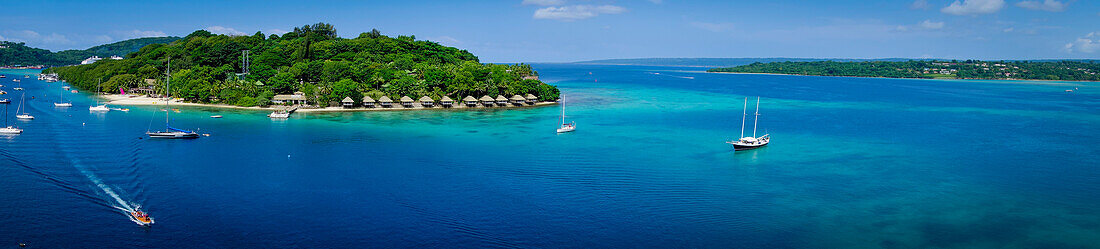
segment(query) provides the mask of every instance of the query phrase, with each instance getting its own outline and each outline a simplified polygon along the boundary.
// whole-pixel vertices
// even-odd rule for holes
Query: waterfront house
[[[440,101],[441,105],[442,106],[446,108],[447,107],[451,107],[453,104],[453,100],[447,96],[443,96]]]
[[[531,94],[526,94],[525,98],[527,103],[530,104],[532,104],[537,103],[538,99],[535,95]]]
[[[527,99],[522,96],[518,95],[514,95],[514,96],[510,98],[510,100],[514,106],[515,105],[519,106],[523,105],[526,100]]]
[[[364,96],[362,99],[362,103],[364,107],[371,108],[373,108],[375,105],[376,101],[372,98],[369,96]]]
[[[422,96],[418,101],[420,102],[422,107],[429,108],[433,106],[434,106],[434,100],[431,98],[427,96]]]
[[[409,108],[413,107],[413,102],[415,101],[411,98],[407,96],[403,96],[399,99],[400,101],[402,106]]]
[[[384,108],[388,108],[392,107],[393,101],[387,96],[383,96],[378,99],[378,101],[379,105]]]
[[[478,100],[472,96],[467,96],[461,100],[465,103],[465,105],[468,107],[476,107],[477,103],[478,105]]]
[[[487,95],[485,95],[479,99],[479,102],[483,105],[481,106],[490,107],[494,104],[494,99],[491,97]]]
[[[345,108],[351,108],[355,106],[354,100],[353,99],[349,97],[345,97],[345,98],[341,100],[341,105]]]
[[[279,105],[306,105],[306,98],[303,92],[295,92],[294,94],[288,95],[275,95],[272,99],[272,103]]]
[[[502,95],[498,95],[495,99],[497,105],[500,106],[506,106],[508,103],[508,98],[507,98]]]

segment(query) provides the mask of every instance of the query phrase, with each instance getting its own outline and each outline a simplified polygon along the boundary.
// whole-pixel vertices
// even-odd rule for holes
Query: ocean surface
[[[701,73],[698,68],[534,64],[543,80],[560,87],[567,101],[567,120],[577,121],[577,132],[556,135],[559,106],[501,110],[425,111],[295,114],[289,120],[273,121],[259,111],[183,107],[171,114],[173,126],[211,135],[194,140],[150,140],[143,132],[164,128],[162,107],[128,107],[130,112],[88,113],[95,99],[83,93],[64,95],[75,107],[54,108],[63,84],[26,79],[17,84],[10,79],[36,71],[4,70],[2,98],[12,99],[8,122],[25,129],[25,134],[0,137],[0,249],[26,243],[29,248],[391,248],[395,247],[548,248],[1090,248],[1100,244],[1100,83],[883,79]],[[773,143],[761,149],[735,152],[724,142],[740,136],[743,100],[761,96],[758,136],[769,132]],[[139,205],[157,221],[149,229],[136,225],[120,210]],[[37,117],[31,121],[13,120],[21,92],[11,88],[26,87],[28,112]],[[749,135],[754,103],[749,103]]]

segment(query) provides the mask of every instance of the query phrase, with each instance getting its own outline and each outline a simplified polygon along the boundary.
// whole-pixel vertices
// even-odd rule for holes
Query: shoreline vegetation
[[[49,68],[42,73],[56,73],[62,80],[85,92],[120,93],[158,97],[168,95],[188,103],[216,106],[263,107],[283,104],[318,109],[348,105],[341,100],[351,99],[351,106],[362,106],[364,97],[379,98],[383,96],[393,99],[408,96],[416,99],[427,98],[439,101],[445,97],[480,96],[536,96],[533,102],[557,101],[561,92],[555,87],[540,81],[537,73],[527,64],[496,64],[482,63],[470,52],[409,36],[387,37],[377,30],[361,33],[355,38],[340,38],[331,24],[318,23],[300,27],[281,35],[257,32],[253,35],[230,36],[213,34],[204,30],[198,30],[181,39],[165,44],[150,44],[120,60],[101,60],[91,64]],[[170,79],[169,93],[165,88],[165,79]],[[171,58],[171,75],[165,76]]]
[[[757,63],[733,67],[708,69],[707,72],[720,73],[741,73],[762,74],[851,77],[886,78],[937,79],[1013,80],[1075,81],[1090,82],[1100,81],[1100,64],[1095,61],[1061,61],[1049,62],[1003,61],[991,62],[971,60],[963,61],[915,61],[893,62],[886,61],[864,62],[837,62],[831,61],[809,62],[783,62]]]
[[[420,103],[416,103],[411,107],[403,107],[399,103],[390,108],[374,107],[375,108],[357,107],[352,108],[338,107],[312,108],[305,108],[297,109],[296,112],[305,113],[344,112],[396,111],[423,110],[477,109],[508,109],[534,107],[559,104],[555,101],[542,101],[527,105],[514,105],[486,107],[481,106],[473,107],[468,107],[464,104],[457,102],[451,107],[444,107],[437,105],[430,107],[424,107]],[[110,94],[105,94],[100,96],[109,105],[134,106],[160,106],[164,105],[165,98],[161,97],[138,96],[132,95]],[[278,111],[285,110],[288,106],[279,106],[275,105],[263,107],[256,106],[252,107],[248,107],[220,104],[209,104],[186,102],[180,101],[177,99],[172,99],[170,105],[177,106],[235,109],[265,111]]]

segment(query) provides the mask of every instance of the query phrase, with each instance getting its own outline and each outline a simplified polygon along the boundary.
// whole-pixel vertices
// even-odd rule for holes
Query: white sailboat
[[[166,106],[165,110],[166,114],[166,129],[163,131],[155,131],[157,132],[147,131],[146,134],[151,138],[185,139],[190,139],[199,138],[199,134],[192,131],[185,130],[172,127],[170,125],[169,113],[171,112],[170,103],[170,99],[169,84],[171,75],[170,72],[170,59],[169,57],[165,92],[166,98]]]
[[[64,91],[65,93],[64,88],[63,90],[59,96],[59,102],[55,103],[54,104],[55,107],[71,107],[73,103],[69,102],[64,102],[63,97]]]
[[[34,119],[34,116],[30,115],[31,114],[26,113],[26,110],[24,106],[25,104],[25,93],[23,93],[21,97],[21,101],[19,106],[17,109],[17,113],[16,118],[19,119],[27,120]]]
[[[89,109],[90,112],[107,112],[111,110],[112,109],[108,108],[105,104],[100,104],[99,95],[99,91],[101,91],[101,79],[97,85],[97,90],[95,98],[96,98],[96,105],[94,106],[90,106]]]
[[[561,121],[560,126],[557,130],[557,133],[561,133],[570,132],[574,131],[576,128],[575,120],[574,122],[566,123],[565,118],[565,101],[564,97],[562,97],[561,110]]]
[[[0,128],[0,134],[19,134],[23,132],[23,130],[14,126],[8,124],[8,105],[5,105],[4,117],[5,121],[4,127]]]
[[[743,119],[741,133],[741,137],[736,141],[726,141],[734,146],[735,151],[754,149],[765,146],[770,142],[770,138],[769,134],[765,134],[762,136],[756,137],[757,124],[759,115],[759,96],[758,98],[754,122],[753,137],[744,137],[745,120],[745,116],[747,116],[747,98],[746,96],[743,112]]]

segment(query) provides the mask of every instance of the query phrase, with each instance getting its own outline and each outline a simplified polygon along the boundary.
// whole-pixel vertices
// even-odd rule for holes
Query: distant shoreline
[[[559,102],[549,101],[538,102],[531,105],[516,106],[511,104],[501,107],[469,107],[456,101],[455,106],[448,108],[444,108],[438,105],[434,107],[422,107],[419,102],[414,102],[413,107],[406,108],[395,102],[394,107],[388,108],[377,107],[373,108],[358,107],[352,108],[335,107],[317,108],[301,108],[295,112],[310,113],[339,112],[359,112],[382,111],[401,111],[424,110],[439,110],[462,109],[478,110],[495,109],[511,109],[555,105]],[[109,101],[105,104],[115,105],[134,106],[152,106],[165,104],[165,99],[133,95],[108,94],[99,96]],[[176,106],[185,106],[249,110],[266,111],[273,111],[282,110],[285,108],[272,106],[264,107],[247,107],[219,104],[207,104],[184,102],[172,99],[169,104]]]
[[[971,79],[967,78],[909,78],[884,77],[864,76],[843,76],[821,75],[794,74],[772,73],[761,73],[739,72],[708,72],[704,71],[705,73],[728,74],[737,74],[760,75],[773,75],[796,76],[805,76],[828,77],[864,78],[898,79],[928,80],[989,80],[1012,81],[1027,81],[1050,82],[1100,82],[1100,81],[1076,80],[1051,80],[1029,79],[985,79],[975,78]]]

